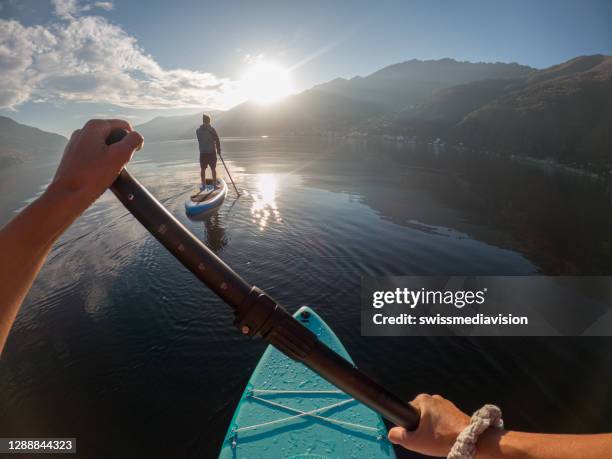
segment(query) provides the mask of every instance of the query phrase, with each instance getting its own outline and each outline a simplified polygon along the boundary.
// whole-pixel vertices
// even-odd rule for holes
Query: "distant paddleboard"
[[[387,439],[387,430],[380,416],[372,410],[338,389],[302,364],[292,360],[273,347],[268,346],[253,373],[235,411],[220,452],[220,459],[292,458],[299,459],[364,458],[372,459],[396,457],[392,446]],[[353,363],[345,348],[329,326],[311,308],[303,307],[293,316],[318,336],[320,340],[349,362]]]
[[[221,206],[227,194],[227,183],[222,179],[217,179],[218,188],[214,189],[211,179],[207,179],[206,189],[203,190],[196,194],[194,194],[187,199],[185,203],[185,209],[187,216],[192,217],[200,216]]]

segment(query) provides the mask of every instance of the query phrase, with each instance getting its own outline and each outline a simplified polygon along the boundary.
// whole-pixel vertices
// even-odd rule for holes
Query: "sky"
[[[225,109],[254,97],[255,92],[276,91],[287,82],[287,87],[274,96],[300,91],[338,77],[364,76],[390,64],[413,59],[451,58],[476,62],[516,62],[541,69],[584,54],[612,54],[612,0],[506,0],[294,1],[231,1],[175,0],[171,2],[124,0],[0,0],[0,114],[30,125],[66,135],[92,117],[122,117],[137,125],[156,116],[190,113],[208,109]],[[285,79],[278,84],[279,71]]]

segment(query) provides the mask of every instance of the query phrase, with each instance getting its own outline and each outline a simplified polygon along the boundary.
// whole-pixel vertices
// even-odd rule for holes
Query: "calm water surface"
[[[359,333],[359,288],[362,275],[443,274],[513,275],[536,274],[612,274],[612,212],[609,183],[547,165],[429,148],[332,140],[292,139],[224,139],[224,156],[243,195],[239,199],[230,191],[223,207],[203,223],[187,220],[182,207],[198,176],[195,142],[181,141],[146,145],[129,168],[172,213],[247,280],[263,288],[293,312],[301,303],[313,306],[335,330],[361,368],[407,399],[421,392],[445,394],[468,412],[489,401],[503,407],[507,426],[514,429],[585,432],[612,430],[612,339],[533,338],[362,338]],[[265,345],[242,338],[232,326],[232,312],[167,253],[108,192],[59,240],[17,319],[0,364],[0,435],[78,437],[79,457],[215,457],[240,394]],[[1,223],[43,189],[53,173],[53,165],[41,163],[1,171]],[[401,452],[399,457],[419,457]]]

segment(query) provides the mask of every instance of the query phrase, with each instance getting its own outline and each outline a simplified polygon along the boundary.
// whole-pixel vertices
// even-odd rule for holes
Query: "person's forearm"
[[[612,434],[579,435],[524,433],[490,427],[477,438],[475,459],[576,459],[610,459],[612,448]],[[456,449],[464,450],[473,446],[473,428],[478,426],[471,423],[471,418],[450,401],[438,395],[420,394],[409,403],[421,412],[418,429],[411,432],[402,427],[394,427],[389,432],[390,441],[411,450],[428,456],[439,457],[449,456],[449,452],[463,454]],[[480,422],[484,419],[478,411],[474,420]],[[468,427],[467,436],[460,435]],[[490,421],[496,417],[488,416]]]
[[[84,200],[75,193],[58,189],[51,185],[43,194],[0,230],[0,283],[0,354],[4,346],[10,329],[21,305],[54,242],[83,211],[86,207]]]
[[[602,459],[610,457],[612,441],[612,434],[582,435],[567,435],[545,434],[505,431],[498,429],[490,429],[478,440],[476,459],[492,459],[496,458],[525,459]]]

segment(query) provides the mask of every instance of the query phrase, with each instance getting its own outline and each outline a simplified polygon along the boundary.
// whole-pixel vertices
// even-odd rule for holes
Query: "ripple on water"
[[[387,210],[370,191],[382,185],[370,177],[384,159],[359,151],[343,159],[337,146],[317,148],[303,140],[227,140],[226,161],[243,195],[237,199],[231,187],[223,207],[204,222],[192,222],[184,216],[183,201],[199,180],[194,141],[147,145],[130,170],[182,223],[246,279],[267,291],[293,311],[300,303],[314,306],[337,332],[357,363],[406,399],[418,392],[446,393],[468,410],[491,400],[505,405],[521,427],[539,425],[548,430],[565,426],[560,420],[568,414],[556,399],[590,405],[565,384],[569,367],[582,377],[570,382],[599,400],[592,412],[609,413],[610,341],[481,340],[362,338],[359,332],[359,288],[362,275],[466,273],[525,274],[536,270],[523,254],[494,246],[490,239],[479,240],[470,231],[478,226],[478,220],[465,230],[463,207],[430,185],[424,176],[408,176],[414,183],[383,181],[398,200],[391,216],[385,217]],[[233,328],[231,311],[164,250],[108,192],[73,225],[55,247],[27,299],[10,338],[0,370],[0,402],[7,410],[10,426],[53,425],[92,444],[98,436],[108,438],[111,451],[118,451],[121,436],[112,428],[132,432],[133,441],[144,448],[143,454],[182,457],[215,457],[238,398],[265,345],[259,341],[247,341]],[[183,449],[168,451],[157,443],[148,448],[150,437],[172,436]],[[457,232],[445,231],[446,226],[427,219],[429,214],[455,217],[448,226],[457,226]],[[339,155],[332,161],[312,154],[328,148]],[[596,414],[587,419],[577,416],[576,424],[597,425]],[[415,203],[428,202],[424,213]],[[146,434],[133,427],[148,426]],[[393,176],[393,165],[383,168]],[[414,156],[404,155],[401,164]]]

